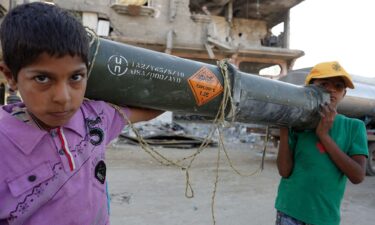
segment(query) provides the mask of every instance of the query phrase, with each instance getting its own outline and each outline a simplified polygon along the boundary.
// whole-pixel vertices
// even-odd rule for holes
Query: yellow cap
[[[305,80],[305,84],[308,85],[312,79],[318,79],[336,77],[342,77],[345,83],[346,87],[353,89],[354,89],[354,85],[351,77],[338,62],[334,61],[332,62],[326,62],[320,63],[314,66],[308,75]]]

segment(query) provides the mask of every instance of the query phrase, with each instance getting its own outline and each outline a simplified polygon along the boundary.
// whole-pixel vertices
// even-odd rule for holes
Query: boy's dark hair
[[[22,68],[34,62],[42,53],[46,53],[52,56],[61,57],[66,55],[77,56],[81,57],[87,67],[88,63],[89,42],[87,34],[82,24],[68,12],[56,6],[49,4],[36,2],[18,6],[12,9],[4,18],[0,28],[0,36],[3,55],[3,60],[10,70],[15,80],[17,81],[17,75]]]

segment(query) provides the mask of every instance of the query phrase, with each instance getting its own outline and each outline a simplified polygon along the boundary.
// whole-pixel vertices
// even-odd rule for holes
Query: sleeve
[[[105,135],[105,144],[108,144],[120,134],[124,127],[128,123],[124,116],[129,116],[130,112],[129,108],[116,106],[106,102],[102,101],[93,100],[89,100],[84,102],[85,108],[89,114],[94,114],[102,119],[102,129],[104,129]]]
[[[351,156],[356,155],[364,155],[368,158],[368,151],[367,136],[365,124],[364,125],[363,121],[358,120],[354,120],[353,125],[351,131],[352,135],[351,146],[347,154]]]
[[[127,119],[124,117],[129,117],[130,113],[130,112],[129,108],[125,107],[121,107],[116,105],[108,104],[110,103],[105,103],[110,116],[108,117],[107,136],[107,144],[114,139],[120,135],[123,129],[128,123]]]

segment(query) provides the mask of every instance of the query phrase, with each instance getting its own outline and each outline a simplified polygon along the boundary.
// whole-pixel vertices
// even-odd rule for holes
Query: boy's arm
[[[355,155],[351,157],[346,154],[342,151],[340,149],[334,141],[329,135],[329,130],[332,126],[335,117],[337,113],[335,109],[328,105],[329,106],[323,106],[322,117],[316,129],[316,133],[320,141],[325,148],[331,159],[334,163],[348,178],[353,184],[357,184],[362,182],[365,176],[366,161],[366,157],[363,155]]]
[[[137,108],[133,107],[129,107],[129,111],[130,111],[128,118],[132,124],[137,122],[150,120],[158,116],[163,113],[165,112],[163,111],[151,109]]]
[[[285,178],[289,177],[292,172],[294,162],[293,161],[293,157],[289,147],[289,136],[288,132],[289,132],[288,128],[280,128],[280,137],[279,148],[277,158],[277,164],[278,170],[280,175]]]
[[[355,155],[351,157],[344,153],[340,149],[332,139],[329,135],[319,137],[321,142],[324,146],[331,159],[335,164],[348,178],[353,184],[357,184],[362,182],[365,177],[366,159],[365,155]]]

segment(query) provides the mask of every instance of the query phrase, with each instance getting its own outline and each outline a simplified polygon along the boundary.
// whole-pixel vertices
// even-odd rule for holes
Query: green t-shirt
[[[338,225],[340,222],[340,207],[346,185],[347,177],[338,169],[324,150],[317,137],[314,130],[310,130],[299,132],[289,132],[289,145],[294,157],[294,164],[293,171],[290,177],[281,179],[275,204],[276,209],[290,216],[309,224],[320,225]],[[349,156],[358,155],[363,155],[368,156],[368,151],[366,129],[364,123],[357,119],[348,118],[342,115],[337,115],[329,133],[340,149]]]

